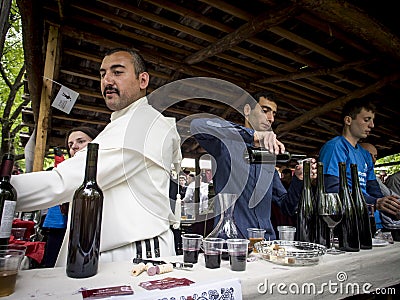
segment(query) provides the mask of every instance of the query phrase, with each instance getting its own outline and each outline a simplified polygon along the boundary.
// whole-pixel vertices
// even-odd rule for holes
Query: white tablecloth
[[[248,262],[246,271],[236,272],[230,270],[229,261],[222,261],[221,268],[217,269],[205,269],[204,258],[200,253],[199,262],[192,270],[174,270],[173,272],[152,276],[143,273],[137,277],[131,276],[132,262],[120,262],[101,264],[97,275],[84,279],[73,279],[66,276],[64,268],[23,270],[19,272],[15,293],[2,299],[34,300],[59,299],[71,300],[76,299],[82,299],[82,295],[77,291],[81,288],[97,288],[124,285],[129,285],[133,288],[135,296],[125,296],[120,298],[136,299],[140,296],[156,299],[158,298],[139,286],[140,282],[154,280],[168,277],[187,278],[200,285],[235,278],[240,280],[243,295],[243,299],[311,299],[309,288],[316,299],[340,299],[358,293],[357,289],[373,292],[390,294],[394,292],[388,289],[376,290],[400,283],[400,241],[394,244],[353,253],[346,253],[342,255],[324,255],[318,265],[299,267],[290,267],[273,264],[264,260]],[[182,261],[182,256],[162,259],[169,262]]]

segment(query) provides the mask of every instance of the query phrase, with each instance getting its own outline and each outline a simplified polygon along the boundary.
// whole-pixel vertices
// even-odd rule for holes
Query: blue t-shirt
[[[379,187],[374,171],[374,165],[370,153],[366,150],[357,144],[355,148],[342,136],[337,136],[324,144],[320,151],[319,159],[324,165],[325,182],[326,192],[338,192],[339,184],[339,171],[338,162],[346,162],[346,175],[350,189],[352,185],[350,164],[357,164],[359,181],[366,202],[370,204],[376,204],[376,199],[384,196],[383,195]],[[378,211],[375,211],[376,229],[382,228],[380,215]]]
[[[67,216],[61,213],[60,207],[61,206],[57,205],[48,209],[43,225],[43,227],[48,228],[66,228],[67,226]]]
[[[370,180],[377,180],[374,171],[374,165],[370,153],[359,145],[353,146],[342,136],[338,136],[325,143],[320,151],[319,159],[324,165],[324,174],[327,174],[339,177],[338,162],[346,162],[346,173],[350,189],[352,185],[350,164],[357,164],[359,181],[362,190],[364,194],[367,194],[367,182]]]
[[[330,140],[324,144],[320,151],[319,160],[324,164],[325,186],[327,192],[338,192],[339,186],[339,171],[338,162],[346,162],[346,174],[349,186],[352,187],[351,173],[350,164],[357,164],[359,181],[366,202],[370,204],[376,204],[376,199],[384,196],[381,191],[374,172],[374,165],[370,153],[366,150],[357,144],[355,148],[341,135]],[[376,225],[377,229],[382,228],[380,216],[378,211],[376,211],[375,216]]]

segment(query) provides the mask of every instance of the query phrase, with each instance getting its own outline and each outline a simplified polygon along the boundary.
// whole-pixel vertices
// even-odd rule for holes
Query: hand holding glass
[[[330,242],[331,248],[327,250],[327,254],[341,254],[345,252],[340,250],[334,247],[334,228],[342,219],[342,213],[343,215],[341,200],[340,202],[339,194],[335,193],[324,193],[321,198],[319,203],[318,210],[319,215],[324,221],[328,226],[330,230]]]

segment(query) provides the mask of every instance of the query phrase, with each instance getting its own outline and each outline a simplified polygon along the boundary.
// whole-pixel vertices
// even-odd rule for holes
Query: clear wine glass
[[[328,254],[341,254],[345,253],[345,252],[335,248],[334,243],[334,229],[337,224],[342,220],[342,213],[343,215],[342,206],[338,193],[324,193],[321,198],[318,209],[319,216],[321,217],[330,229],[330,243],[331,247],[327,251]]]

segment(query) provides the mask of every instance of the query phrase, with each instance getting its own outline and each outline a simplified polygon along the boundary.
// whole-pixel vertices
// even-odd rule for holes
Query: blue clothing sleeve
[[[328,175],[324,175],[324,179],[325,189],[327,193],[338,193],[339,189],[339,178],[338,176]]]
[[[374,198],[376,203],[376,198],[380,198],[384,197],[384,196],[380,188],[379,184],[376,179],[375,180],[371,180],[367,181],[367,193],[371,196],[367,196]],[[366,198],[367,203],[369,203],[367,200]]]
[[[249,145],[253,145],[254,135],[254,130],[245,127],[222,119],[216,118],[199,118],[191,121],[190,128],[191,132],[196,138],[199,142],[202,140],[211,140],[215,143],[215,140],[226,140],[224,139],[233,140],[244,141],[245,144]]]

